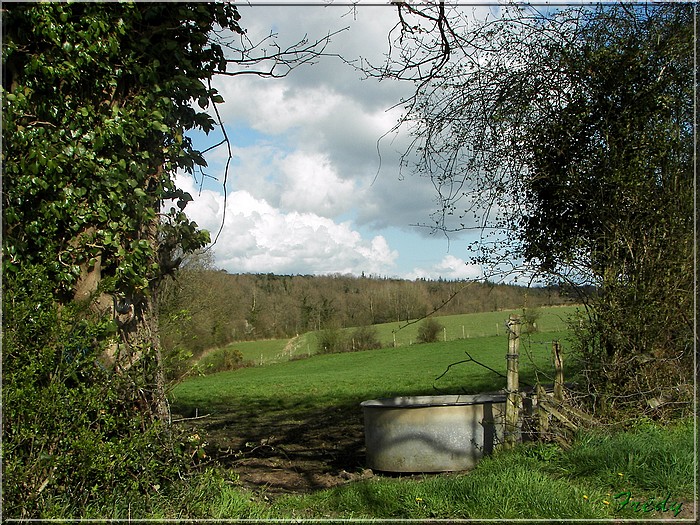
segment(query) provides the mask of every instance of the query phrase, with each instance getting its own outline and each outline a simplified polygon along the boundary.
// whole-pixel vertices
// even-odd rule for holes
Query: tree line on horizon
[[[398,323],[420,318],[434,312],[440,315],[462,314],[527,307],[531,308],[572,303],[576,301],[575,291],[558,286],[534,287],[459,280],[411,280],[345,275],[320,275],[232,274],[211,268],[194,267],[181,270],[176,279],[167,282],[161,293],[159,317],[163,349],[166,354],[183,351],[196,356],[208,349],[238,341],[292,337],[310,331],[359,327],[391,322]]]

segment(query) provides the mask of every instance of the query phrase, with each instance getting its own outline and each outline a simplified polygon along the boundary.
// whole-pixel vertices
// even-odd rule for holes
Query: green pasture
[[[288,359],[289,355],[286,355],[284,351],[290,340],[286,339],[270,339],[268,340],[244,341],[230,344],[225,348],[231,348],[240,351],[243,356],[244,362],[249,362],[259,366],[259,365]]]
[[[505,375],[506,366],[507,336],[503,335],[347,353],[319,355],[307,359],[275,363],[260,367],[251,367],[189,379],[176,387],[172,394],[173,402],[180,410],[219,411],[227,412],[237,406],[259,405],[277,409],[305,409],[357,403],[370,398],[404,395],[421,395],[441,393],[471,393],[498,390],[505,386],[505,378],[480,366],[474,362],[455,364],[466,359],[468,354],[477,361]],[[549,332],[522,338],[521,359],[521,384],[534,383],[537,374],[543,382],[552,382],[551,340],[564,337],[565,332]]]
[[[238,342],[230,344],[227,348],[234,348],[242,353],[244,361],[259,365],[285,361],[295,356],[312,355],[317,352],[316,333],[310,332],[291,339],[280,339]],[[497,336],[504,337],[506,332],[505,324],[510,314],[523,314],[523,309],[435,317],[445,328],[439,339],[449,341]],[[414,321],[373,325],[377,331],[377,336],[384,347],[407,346],[415,343],[421,321]],[[567,318],[581,308],[580,306],[563,306],[534,309],[539,316],[536,322],[538,331],[545,333],[553,332],[552,338],[560,338],[567,332]],[[348,333],[353,329],[346,329]]]
[[[536,519],[559,520],[692,518],[695,498],[694,420],[690,417],[664,429],[641,417],[634,429],[620,432],[604,427],[580,432],[568,450],[546,443],[521,444],[512,451],[501,450],[483,460],[469,473],[401,477],[381,475],[308,494],[294,494],[269,498],[263,493],[251,493],[236,484],[236,469],[206,472],[178,493],[163,494],[163,507],[153,498],[150,516],[173,518],[248,519],[417,519]],[[446,393],[469,393],[499,390],[505,386],[507,340],[505,324],[509,311],[469,316],[451,316],[438,319],[449,330],[458,332],[456,339],[429,344],[409,344],[415,324],[398,331],[397,346],[368,351],[319,355],[306,359],[273,362],[288,341],[250,343],[251,352],[272,356],[266,365],[192,378],[178,385],[171,393],[172,408],[183,416],[210,413],[219,425],[238,424],[263,429],[279,420],[302,424],[313,413],[336,411],[348,420],[361,418],[360,401],[381,397]],[[573,374],[568,363],[573,363],[565,320],[576,308],[543,309],[537,323],[540,331],[522,336],[520,358],[521,384],[552,381],[551,340],[561,340],[564,353],[566,380]],[[479,326],[488,332],[492,323],[494,334],[461,337],[461,325],[475,333]],[[392,340],[396,324],[378,326],[382,341]],[[491,370],[468,360],[468,355]],[[182,500],[181,509],[170,505]],[[497,322],[504,328],[497,336]],[[645,502],[651,511],[643,511]]]
[[[469,473],[399,477],[379,476],[308,494],[292,494],[275,498],[249,492],[235,485],[236,471],[208,472],[182,489],[182,494],[163,494],[163,506],[152,499],[151,516],[223,519],[453,519],[492,519],[603,520],[684,519],[694,523],[695,485],[694,420],[690,417],[663,428],[641,417],[633,429],[621,432],[603,427],[579,433],[569,450],[547,443],[522,444],[511,451],[501,450],[483,460]],[[332,403],[403,393],[430,393],[433,375],[465,349],[493,367],[503,358],[502,339],[493,337],[471,347],[467,340],[461,348],[454,343],[415,346],[410,348],[318,356],[309,359],[188,380],[176,390],[176,403],[212,410],[242,410],[240,403],[256,403],[245,417],[254,420],[264,409],[293,417],[306,410],[320,410]],[[495,388],[499,383],[490,374],[467,367],[458,369],[448,383],[459,390],[467,381],[473,391]],[[534,352],[546,364],[546,351]],[[180,500],[181,507],[171,506]]]
[[[503,336],[506,332],[506,322],[511,314],[523,315],[523,309],[442,316],[432,316],[445,328],[439,339],[449,341],[457,339],[479,338],[491,336]],[[413,344],[416,340],[421,321],[412,320],[408,322],[394,323],[387,323],[376,326],[380,341],[387,346],[395,345],[400,346]],[[583,307],[577,306],[537,308],[532,311],[539,315],[536,322],[537,328],[540,332],[564,332],[567,328],[567,318]]]

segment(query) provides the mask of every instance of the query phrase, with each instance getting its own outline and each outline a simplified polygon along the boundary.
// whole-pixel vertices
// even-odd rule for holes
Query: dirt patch
[[[655,518],[662,518],[667,521],[680,520],[692,520],[697,519],[696,503],[691,501],[682,501],[681,509],[677,516],[673,516],[673,512],[663,513],[656,513]]]
[[[250,407],[246,410],[222,414],[214,414],[201,419],[184,421],[179,424],[205,437],[207,443],[206,452],[209,457],[237,473],[243,486],[272,496],[287,493],[302,493],[328,488],[359,479],[370,477],[373,473],[364,467],[365,455],[362,417],[359,406],[345,406],[311,412],[271,410],[267,407]]]

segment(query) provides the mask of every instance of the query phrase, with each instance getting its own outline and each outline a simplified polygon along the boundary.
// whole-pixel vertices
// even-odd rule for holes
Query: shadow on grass
[[[353,478],[355,473],[361,471],[365,458],[362,414],[359,409],[359,402],[347,402],[333,406],[315,407],[308,403],[286,406],[274,400],[251,400],[242,403],[227,412],[216,410],[208,417],[179,423],[203,435],[208,444],[206,448],[207,455],[217,464],[235,471],[240,477],[242,484],[252,489],[261,489],[271,494],[307,492],[339,485]],[[175,405],[174,410],[191,417],[192,409]]]
[[[383,397],[492,392],[505,388],[505,379],[470,363],[465,369],[453,369],[455,376],[446,382],[437,381],[434,386],[418,386],[400,391],[388,391],[383,386],[363,384],[360,378],[349,394],[347,390],[329,388],[319,394],[273,392],[272,382],[270,394],[252,396],[244,391],[230,397],[224,402],[214,396],[208,401],[180,398],[173,403],[173,413],[185,418],[209,413],[208,417],[183,421],[178,424],[202,435],[207,443],[206,451],[210,460],[235,471],[246,486],[265,490],[269,493],[307,492],[339,485],[361,477],[366,466],[363,419],[360,403],[365,400]],[[523,382],[534,382],[534,370],[523,367]]]

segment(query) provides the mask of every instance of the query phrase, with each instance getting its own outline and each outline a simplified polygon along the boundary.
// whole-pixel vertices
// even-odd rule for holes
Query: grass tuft
[[[551,466],[569,479],[586,479],[590,482],[618,491],[626,490],[633,485],[637,491],[660,494],[670,492],[679,497],[691,497],[693,493],[694,465],[690,460],[694,455],[691,420],[685,420],[674,426],[665,428],[654,425],[646,425],[631,432],[621,432],[610,434],[601,432],[581,434],[577,440],[576,445],[568,454],[559,456]]]
[[[524,444],[511,451],[501,451],[484,459],[469,473],[400,477],[376,477],[312,494],[288,496],[279,499],[273,506],[275,516],[383,519],[551,519],[674,518],[672,510],[651,514],[629,508],[621,508],[621,500],[613,497],[623,491],[630,491],[636,501],[660,502],[669,494],[671,502],[692,501],[693,437],[692,419],[688,419],[671,429],[652,427],[614,434],[600,431],[582,435],[568,451],[546,444]],[[627,457],[621,452],[632,446],[644,460],[637,465],[638,471],[628,469],[624,479],[617,474]]]

